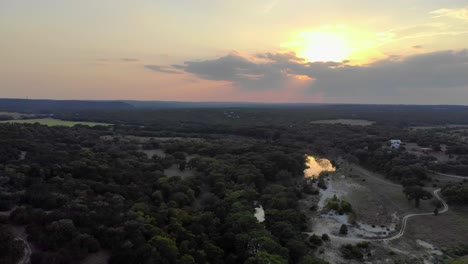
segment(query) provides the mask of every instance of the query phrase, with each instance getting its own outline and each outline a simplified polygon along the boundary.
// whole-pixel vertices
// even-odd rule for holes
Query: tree
[[[348,229],[346,225],[344,223],[340,228],[339,233],[343,235],[346,235],[348,233]]]
[[[256,254],[255,256],[248,258],[245,264],[286,264],[289,262],[288,261],[280,256],[268,253],[263,251]]]
[[[23,245],[21,241],[15,239],[12,231],[5,226],[1,225],[0,228],[0,263],[16,263],[19,259],[23,253]]]
[[[160,236],[156,236],[151,239],[150,244],[151,244],[156,247],[156,248],[161,256],[162,257],[166,260],[161,263],[176,263],[179,253],[176,243],[174,241],[167,237]]]
[[[409,201],[414,200],[415,202],[415,207],[418,208],[419,208],[421,198],[422,199],[426,199],[432,196],[429,192],[425,190],[418,186],[406,186],[403,191]]]
[[[319,177],[318,184],[317,186],[322,189],[326,190],[327,188],[324,178],[325,177]]]
[[[329,263],[321,259],[316,258],[308,255],[309,256],[305,256],[299,263],[300,264],[329,264]]]
[[[330,239],[330,238],[328,234],[322,234],[322,240],[325,241],[329,241]]]
[[[361,260],[364,258],[364,254],[361,252],[361,248],[357,246],[354,246],[350,244],[346,244],[341,247],[340,250],[342,254],[345,259],[354,259]]]
[[[323,241],[320,237],[314,234],[315,235],[310,236],[309,239],[309,243],[313,249],[315,249],[320,246],[322,245]]]

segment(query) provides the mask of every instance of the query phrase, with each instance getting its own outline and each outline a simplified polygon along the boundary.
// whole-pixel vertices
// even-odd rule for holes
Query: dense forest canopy
[[[114,126],[96,126],[52,127],[36,124],[0,124],[0,212],[11,212],[0,219],[5,225],[0,232],[7,242],[1,247],[18,250],[20,246],[6,226],[24,226],[30,242],[37,247],[31,257],[32,263],[77,263],[95,252],[108,252],[110,263],[323,263],[316,250],[323,238],[306,236],[307,218],[298,208],[298,200],[309,194],[317,195],[318,191],[305,184],[304,173],[307,153],[329,158],[335,166],[338,160],[359,164],[373,171],[379,172],[392,181],[403,185],[405,194],[409,200],[425,199],[432,194],[422,190],[423,186],[436,184],[427,171],[466,173],[468,166],[467,144],[448,132],[447,127],[430,130],[408,129],[406,125],[419,123],[429,125],[466,122],[464,108],[432,109],[445,114],[435,115],[423,107],[403,107],[409,114],[403,118],[397,118],[401,113],[383,113],[392,106],[342,106],[331,111],[329,106],[315,106],[310,108],[272,109],[232,108],[224,109],[124,110],[84,110],[56,113],[58,119],[105,122]],[[389,139],[397,139],[436,149],[446,145],[448,155],[457,155],[449,162],[435,162],[435,158],[416,155],[403,147],[393,150],[389,145]],[[367,118],[377,123],[366,126],[335,124],[311,124],[310,120],[334,118]],[[463,204],[468,203],[465,185],[448,185],[442,190],[450,203]],[[253,215],[258,204],[265,209],[265,222],[259,222]],[[344,255],[354,256],[357,249],[347,245],[341,249]],[[351,205],[344,200],[337,206],[347,213],[352,211]],[[14,263],[19,254],[11,254],[5,263]],[[446,111],[456,111],[454,115],[445,115]]]

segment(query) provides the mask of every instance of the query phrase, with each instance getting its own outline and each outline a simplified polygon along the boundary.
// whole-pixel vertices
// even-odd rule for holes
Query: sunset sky
[[[11,98],[170,100],[185,101],[313,102],[320,103],[468,104],[468,40],[468,4],[466,0],[394,0],[390,1],[360,0],[165,0],[0,0],[0,97]]]

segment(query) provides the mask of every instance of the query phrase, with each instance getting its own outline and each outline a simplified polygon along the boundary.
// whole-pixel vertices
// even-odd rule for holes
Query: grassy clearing
[[[414,126],[408,127],[411,129],[430,129],[447,128],[464,128],[468,127],[468,125],[464,124],[448,124],[450,125],[445,125],[427,126]]]
[[[9,116],[13,118],[14,119],[18,119],[26,117],[31,117],[35,115],[30,114],[26,114],[14,112],[0,112],[0,116]]]
[[[430,148],[426,148],[420,147],[417,143],[413,143],[409,142],[411,143],[406,143],[405,147],[407,152],[415,155],[419,157],[430,156],[435,158],[440,162],[446,162],[452,160],[456,160],[457,155],[453,155],[452,157],[449,155],[445,154],[446,146],[442,144],[442,151],[435,151]]]
[[[390,215],[396,212],[400,218],[404,215],[411,213],[420,213],[431,212],[434,208],[430,201],[421,201],[420,208],[415,208],[413,202],[408,202],[401,189],[403,188],[389,182],[382,176],[364,169],[358,166],[350,166],[354,169],[351,174],[356,174],[361,176],[357,178],[352,179],[363,187],[363,189],[351,192],[344,198],[352,204],[358,216],[359,220],[366,221],[376,224],[384,223],[391,219]],[[397,244],[404,244],[410,237],[412,240],[419,239],[430,242],[440,248],[447,246],[454,246],[462,244],[468,244],[468,211],[468,207],[464,206],[449,206],[449,211],[442,215],[431,217],[415,217],[408,221],[408,226],[403,239],[397,241]],[[456,183],[458,179],[449,179]],[[361,181],[364,177],[366,181]]]
[[[369,126],[375,123],[375,122],[370,121],[366,120],[354,119],[335,119],[331,120],[322,120],[312,121],[309,123],[314,124],[342,124],[346,125],[365,126]]]
[[[407,233],[405,233],[405,238],[419,239],[430,242],[440,248],[451,247],[468,244],[468,236],[466,235],[468,232],[468,208],[464,207],[460,207],[450,206],[448,212],[442,215],[431,217],[430,219],[422,217],[415,217],[408,222]]]
[[[383,225],[387,225],[395,221],[392,216],[395,212],[400,219],[404,215],[411,213],[420,213],[429,212],[434,209],[429,201],[421,201],[420,208],[415,208],[414,202],[409,202],[403,193],[403,189],[400,185],[392,183],[387,180],[381,175],[369,171],[356,165],[352,165],[348,169],[352,168],[351,175],[360,175],[357,177],[348,177],[346,181],[348,186],[352,182],[361,186],[361,188],[349,191],[344,199],[351,203],[360,221],[370,224]]]
[[[104,123],[88,122],[83,122],[67,121],[50,118],[44,118],[40,119],[29,119],[13,120],[1,121],[0,123],[7,123],[28,124],[33,124],[38,123],[42,125],[53,126],[61,126],[72,127],[76,125],[96,126],[100,125],[101,126],[110,126],[111,124]]]

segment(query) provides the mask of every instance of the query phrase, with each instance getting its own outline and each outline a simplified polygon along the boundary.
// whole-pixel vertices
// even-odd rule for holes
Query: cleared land
[[[429,156],[432,157],[436,158],[439,162],[446,162],[452,160],[456,160],[456,155],[451,156],[446,154],[445,151],[447,147],[444,145],[441,146],[442,150],[440,151],[435,151],[430,148],[424,148],[420,146],[416,143],[406,143],[405,147],[407,152],[415,155],[419,157]]]
[[[43,118],[41,119],[29,119],[13,120],[1,121],[0,123],[8,123],[29,124],[33,124],[38,123],[42,125],[53,126],[61,126],[72,127],[76,125],[97,126],[110,126],[111,124],[104,123],[88,122],[84,122],[66,121],[57,119],[49,118]]]
[[[347,125],[364,126],[368,126],[374,124],[375,122],[370,121],[366,120],[356,119],[333,119],[329,120],[322,120],[312,121],[309,123],[314,124],[342,124]]]
[[[414,126],[408,127],[411,129],[428,129],[445,128],[464,128],[468,127],[468,125],[464,124],[451,124],[449,125],[430,126]]]
[[[31,117],[35,116],[31,114],[26,114],[14,112],[0,112],[0,116],[9,116],[13,118],[14,119],[18,119],[26,117]]]
[[[339,247],[344,244],[352,244],[364,241],[370,241],[373,249],[372,256],[365,259],[370,263],[396,263],[442,263],[443,255],[442,251],[446,248],[458,246],[468,243],[468,223],[467,208],[451,206],[449,211],[445,205],[438,216],[434,216],[432,212],[434,207],[430,199],[421,201],[420,208],[415,208],[414,203],[408,201],[403,193],[400,185],[390,182],[381,175],[367,170],[354,164],[340,164],[340,169],[328,176],[327,184],[330,188],[321,191],[320,197],[331,191],[340,198],[351,203],[356,214],[355,220],[359,225],[348,224],[348,235],[340,237],[338,231],[345,217],[337,215],[324,215],[319,212],[313,213],[306,206],[302,209],[311,220],[311,233],[317,234],[328,233],[333,243],[324,244],[325,251],[323,257],[331,263],[357,263],[342,258]],[[383,237],[391,236],[391,239],[366,239],[360,236],[358,230],[364,227],[370,231],[381,228],[388,232]],[[425,187],[429,191],[434,192],[434,200],[443,200],[435,188]],[[304,205],[309,205],[311,201],[304,201]],[[376,225],[370,229],[368,225]],[[397,239],[403,235],[405,239]],[[317,197],[310,198],[316,201]]]

